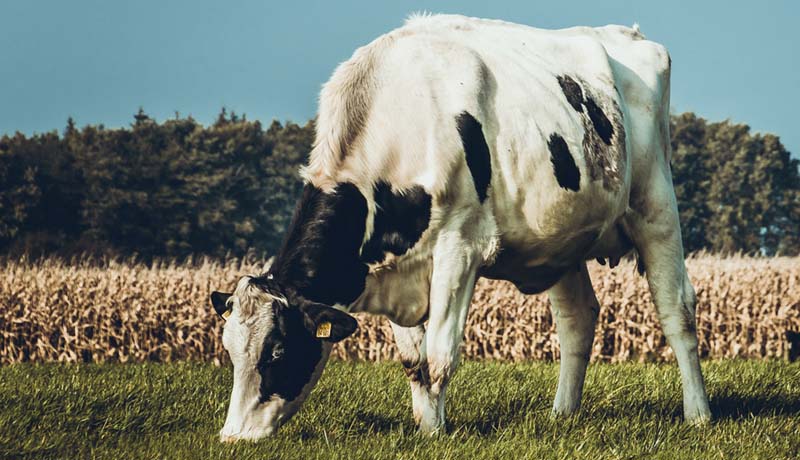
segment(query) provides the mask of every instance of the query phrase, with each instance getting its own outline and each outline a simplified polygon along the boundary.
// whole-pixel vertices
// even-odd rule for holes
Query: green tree
[[[798,176],[798,163],[774,135],[752,134],[748,125],[726,122],[710,123],[688,112],[672,118],[673,176],[680,210],[685,247],[690,251],[702,249],[725,253],[738,252],[771,254],[782,253],[797,254],[800,250],[798,243],[800,228],[800,180]]]

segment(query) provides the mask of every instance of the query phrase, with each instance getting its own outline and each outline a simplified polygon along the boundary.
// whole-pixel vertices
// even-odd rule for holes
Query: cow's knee
[[[679,288],[679,294],[674,305],[667,304],[657,308],[660,320],[665,336],[673,340],[687,341],[691,348],[695,348],[697,340],[696,333],[696,308],[697,302],[695,292],[688,279]]]

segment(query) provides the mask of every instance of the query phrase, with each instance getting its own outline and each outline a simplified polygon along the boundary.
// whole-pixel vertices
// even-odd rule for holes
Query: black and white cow
[[[638,30],[619,26],[542,30],[505,22],[453,16],[420,16],[356,51],[352,58],[340,65],[321,92],[315,147],[303,172],[305,188],[283,246],[267,273],[242,278],[232,294],[213,293],[216,312],[228,316],[222,339],[235,368],[230,407],[221,434],[222,440],[256,439],[273,433],[298,410],[319,378],[333,344],[356,331],[357,323],[347,312],[368,312],[389,318],[411,387],[414,418],[423,432],[436,432],[445,427],[445,389],[457,366],[467,311],[477,276],[509,280],[525,293],[548,291],[558,330],[562,359],[553,413],[570,414],[578,410],[599,307],[584,262],[592,258],[616,260],[633,248],[646,275],[663,329],[675,354],[682,376],[685,418],[696,423],[711,418],[698,358],[695,325],[695,293],[687,276],[670,168],[669,105],[670,59],[665,47],[645,39]]]

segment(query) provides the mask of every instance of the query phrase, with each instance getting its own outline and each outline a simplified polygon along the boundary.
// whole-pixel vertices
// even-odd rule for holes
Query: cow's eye
[[[273,347],[271,351],[268,355],[266,361],[271,364],[276,362],[282,359],[284,355],[284,349],[282,345],[278,344]]]
[[[284,350],[282,346],[280,347],[275,347],[272,352],[272,355],[273,361],[278,360],[282,358],[284,354]]]

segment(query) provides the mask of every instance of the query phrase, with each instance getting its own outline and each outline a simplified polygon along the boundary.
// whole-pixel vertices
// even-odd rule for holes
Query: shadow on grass
[[[800,414],[800,396],[790,397],[774,397],[731,395],[726,395],[713,398],[710,402],[712,413],[715,419],[741,420],[753,416],[795,416]]]
[[[519,421],[521,414],[528,410],[532,410],[530,401],[519,399],[499,405],[484,407],[480,417],[461,417],[452,418],[448,420],[446,432],[463,431],[483,436],[489,436],[506,427]],[[400,416],[388,416],[378,412],[359,410],[353,416],[358,422],[347,429],[359,434],[375,434],[401,430],[407,433],[416,433],[418,428],[413,421],[411,412]]]
[[[753,417],[764,417],[781,416],[794,417],[800,415],[800,395],[789,395],[783,394],[771,396],[757,395],[727,394],[713,397],[709,402],[714,421],[739,421]],[[490,436],[522,420],[526,413],[542,413],[549,417],[550,411],[549,403],[544,407],[533,400],[519,399],[481,408],[481,417],[468,417],[452,420],[448,424],[448,431],[461,430],[483,436]],[[593,419],[629,419],[643,413],[645,417],[655,417],[679,422],[683,420],[682,400],[672,401],[661,399],[635,401],[615,407],[603,406],[592,408],[590,402],[574,417],[569,417],[561,420],[570,422],[579,426]]]
[[[531,395],[531,398],[515,398],[509,401],[497,401],[481,407],[459,407],[448,416],[447,433],[463,432],[483,437],[490,437],[522,421],[529,415],[550,417],[550,400],[544,402],[539,395]],[[631,401],[611,407],[599,401],[584,401],[584,406],[575,417],[569,417],[553,421],[562,429],[580,428],[597,420],[608,419],[625,420],[641,417],[669,420],[679,424],[683,419],[682,401],[678,398],[672,399],[657,398]],[[725,394],[713,397],[710,401],[712,414],[715,421],[731,420],[740,421],[751,417],[794,416],[800,415],[800,395],[777,394],[773,396],[759,395]],[[346,430],[358,434],[385,434],[393,431],[416,432],[417,428],[413,421],[411,412],[401,414],[388,415],[378,410],[358,410],[353,415],[354,423]],[[548,431],[549,423],[535,425],[537,429]],[[317,437],[319,433],[302,433],[306,439]],[[451,400],[449,407],[454,408]]]
[[[713,420],[729,420],[738,421],[752,417],[777,416],[795,416],[800,415],[800,395],[789,397],[785,395],[777,395],[773,397],[740,395],[741,394],[729,394],[712,397],[709,402]],[[677,420],[683,420],[682,400],[674,402],[663,400],[648,400],[633,402],[613,407],[606,406],[595,408],[585,405],[582,411],[588,411],[592,417],[615,419],[624,419],[639,414],[643,414]]]
[[[402,428],[406,430],[414,430],[415,428],[411,420],[411,414],[409,413],[407,418],[390,417],[383,414],[366,411],[356,411],[355,418],[360,423],[352,428],[357,432],[362,434],[375,433],[385,433]]]

